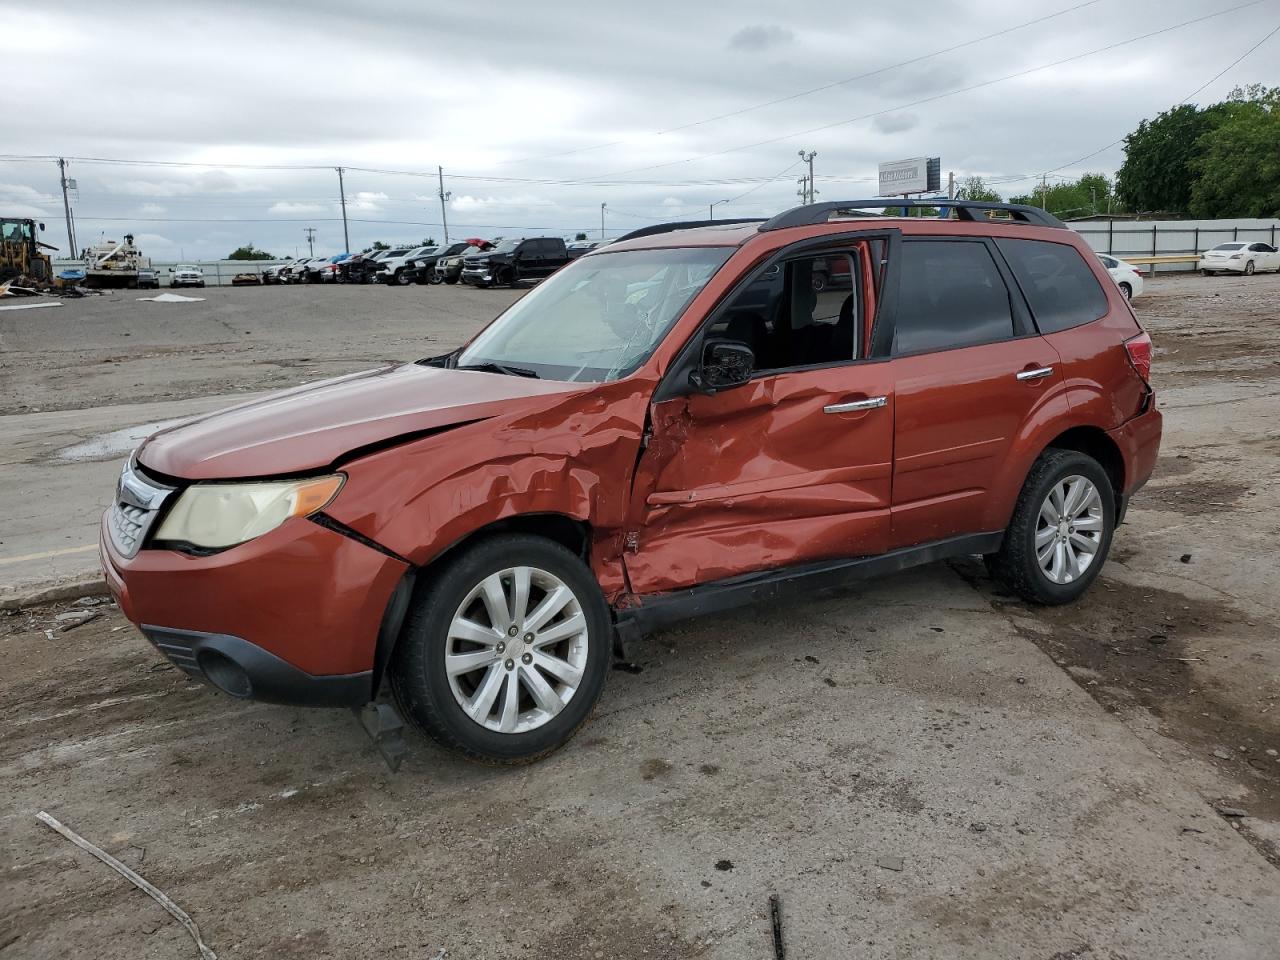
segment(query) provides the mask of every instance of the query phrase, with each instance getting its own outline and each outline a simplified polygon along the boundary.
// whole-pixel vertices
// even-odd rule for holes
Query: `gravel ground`
[[[1135,500],[1102,579],[1080,604],[1035,610],[998,591],[976,562],[939,565],[806,601],[686,624],[655,636],[634,673],[615,671],[594,720],[566,750],[536,767],[500,771],[465,764],[417,741],[399,775],[388,774],[349,714],[235,703],[171,671],[109,604],[35,606],[0,618],[0,776],[10,801],[0,816],[0,957],[194,957],[187,935],[145,896],[33,819],[43,808],[141,872],[189,910],[220,957],[769,958],[768,895],[781,896],[789,957],[1273,958],[1280,935],[1280,595],[1280,562],[1271,546],[1280,532],[1280,361],[1276,349],[1280,276],[1157,279],[1135,306],[1157,345],[1155,378],[1167,424],[1158,475]],[[413,288],[207,290],[209,301],[185,308],[102,300],[0,317],[5,421],[29,439],[0,466],[0,483],[52,483],[81,469],[116,470],[109,458],[72,467],[36,453],[41,425],[71,414],[94,426],[56,439],[129,426],[210,394],[252,391],[451,347],[513,296],[504,292]],[[57,614],[85,608],[97,616],[65,633]]]

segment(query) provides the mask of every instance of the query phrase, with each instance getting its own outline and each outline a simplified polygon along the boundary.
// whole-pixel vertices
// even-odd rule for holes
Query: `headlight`
[[[343,485],[346,476],[339,474],[303,480],[244,483],[196,483],[184,490],[168,513],[155,536],[156,540],[188,543],[198,547],[221,548],[232,546],[265,534],[293,517],[305,517],[322,509],[331,502]]]

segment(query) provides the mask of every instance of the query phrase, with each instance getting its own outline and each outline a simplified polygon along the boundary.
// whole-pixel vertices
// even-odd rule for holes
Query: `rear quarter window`
[[[999,341],[1014,336],[1014,323],[1008,290],[992,255],[982,241],[919,239],[912,238],[902,244],[902,276],[892,351],[896,355],[945,350]]]
[[[1044,241],[1011,239],[1003,238],[996,241],[1028,303],[1039,331],[1047,334],[1089,323],[1106,314],[1108,308],[1106,294],[1078,251],[1071,245]]]

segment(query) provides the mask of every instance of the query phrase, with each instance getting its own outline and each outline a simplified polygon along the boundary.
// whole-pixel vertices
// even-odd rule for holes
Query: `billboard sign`
[[[940,158],[915,158],[879,164],[879,196],[886,197],[938,192],[941,186],[940,179]]]

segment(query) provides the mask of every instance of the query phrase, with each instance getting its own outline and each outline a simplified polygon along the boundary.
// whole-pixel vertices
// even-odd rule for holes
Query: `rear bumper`
[[[1125,466],[1125,483],[1121,493],[1126,499],[1142,487],[1151,476],[1157,461],[1162,433],[1162,415],[1156,407],[1156,399],[1153,392],[1149,397],[1147,410],[1108,433],[1121,452]]]
[[[393,594],[409,565],[309,520],[291,520],[262,537],[210,556],[194,556],[170,550],[144,548],[131,558],[122,557],[111,541],[104,518],[99,550],[107,585],[124,613],[171,660],[183,670],[241,698],[307,705],[358,705],[370,700],[379,630]]]

